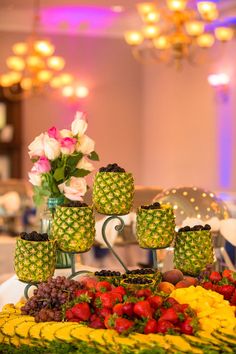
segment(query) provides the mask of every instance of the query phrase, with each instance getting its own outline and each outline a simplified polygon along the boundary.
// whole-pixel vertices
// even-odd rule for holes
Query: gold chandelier
[[[6,65],[9,71],[0,76],[0,83],[5,97],[12,100],[21,99],[36,93],[44,92],[46,88],[58,89],[72,83],[74,79],[72,75],[63,71],[65,64],[64,58],[60,56],[54,55],[55,49],[54,45],[47,39],[40,39],[37,33],[40,22],[40,18],[39,14],[40,10],[39,5],[39,0],[35,0],[34,5],[34,14],[32,34],[24,41],[16,43],[12,46],[13,55],[9,56],[6,60]]]
[[[142,29],[138,31],[127,31],[125,34],[125,40],[131,46],[134,57],[141,62],[157,62],[155,61],[173,62],[180,66],[181,62],[185,59],[194,64],[196,49],[202,48],[203,49],[211,48],[217,40],[221,42],[228,42],[234,37],[234,30],[226,26],[218,26],[213,31],[208,29],[218,17],[219,13],[215,2],[211,1],[201,1],[197,2],[196,8],[192,7],[188,7],[189,0],[166,0],[166,6],[162,8],[158,7],[156,3],[152,2],[141,3],[137,4],[137,8],[138,12],[141,17],[143,25]]]

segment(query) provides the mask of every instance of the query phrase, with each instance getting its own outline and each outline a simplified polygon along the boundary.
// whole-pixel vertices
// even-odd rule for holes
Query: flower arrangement
[[[85,134],[88,125],[83,113],[77,112],[74,120],[71,125],[71,130],[65,129],[59,130],[55,127],[50,128],[47,132],[43,133],[36,137],[32,143],[28,146],[29,150],[29,156],[34,164],[29,174],[29,180],[34,187],[34,200],[37,205],[41,204],[45,198],[52,198],[63,197],[70,200],[79,201],[83,199],[88,187],[85,177],[94,169],[93,164],[88,160],[98,161],[99,157],[94,150],[95,144],[93,140]]]

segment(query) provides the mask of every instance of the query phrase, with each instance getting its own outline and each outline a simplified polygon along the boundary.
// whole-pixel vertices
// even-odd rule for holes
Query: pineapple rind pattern
[[[96,210],[101,214],[110,215],[114,214],[119,215],[128,214],[132,208],[134,193],[134,181],[133,177],[131,173],[121,172],[98,172],[95,177],[93,188],[93,202]]]
[[[14,263],[14,267],[17,275],[20,280],[27,282],[39,282],[46,281],[49,277],[53,276],[55,268],[56,250],[55,241],[31,241],[25,240],[18,238],[16,242],[15,256]]]
[[[60,250],[66,252],[79,252],[77,253],[87,252],[92,246],[94,242],[95,236],[95,220],[93,210],[91,206],[85,207],[74,207],[58,206],[55,211],[52,228],[51,237],[57,241],[57,245]]]
[[[197,275],[209,264],[213,264],[214,258],[212,240],[210,231],[206,230],[202,230],[198,231],[194,231],[182,232],[178,233],[175,241],[174,256],[174,263],[175,267],[183,272],[183,273],[196,276]]]
[[[165,248],[169,246],[172,242],[174,238],[175,234],[175,222],[173,210],[171,207],[167,207],[159,209],[151,209],[147,210],[140,207],[137,212],[137,238],[140,248],[149,248],[153,249],[160,248]]]

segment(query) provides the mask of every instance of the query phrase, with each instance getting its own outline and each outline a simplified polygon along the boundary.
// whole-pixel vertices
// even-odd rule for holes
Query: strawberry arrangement
[[[212,271],[207,273],[203,273],[202,278],[200,283],[204,288],[208,290],[212,290],[224,296],[224,299],[229,301],[230,305],[235,306],[236,306],[236,273],[230,270],[227,269],[222,272]]]

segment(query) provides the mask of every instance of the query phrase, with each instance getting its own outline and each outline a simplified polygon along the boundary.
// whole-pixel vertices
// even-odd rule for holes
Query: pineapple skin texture
[[[134,181],[133,177],[131,173],[121,172],[98,172],[95,177],[93,188],[93,200],[94,206],[97,211],[102,214],[109,215],[124,215],[129,213],[132,207],[134,194]]]
[[[14,268],[17,275],[20,280],[26,282],[41,282],[45,281],[49,278],[54,275],[56,256],[56,246],[54,241],[29,241],[18,238],[16,242],[15,256],[14,261]]]
[[[207,230],[202,230],[200,231],[193,231],[177,233],[175,241],[174,256],[174,263],[175,267],[183,272],[183,273],[191,275],[196,276],[209,264],[212,264],[214,259],[212,242],[211,233]]]
[[[95,220],[93,210],[91,206],[85,207],[70,207],[58,206],[54,215],[53,223],[52,228],[51,237],[57,241],[57,245],[60,250],[66,252],[75,252],[79,253],[86,252],[91,248],[94,242],[95,236]]]
[[[152,249],[163,248],[169,247],[174,238],[175,234],[175,222],[173,210],[171,207],[167,208],[155,209],[147,210],[140,207],[137,213],[137,238],[140,248],[148,248]]]

